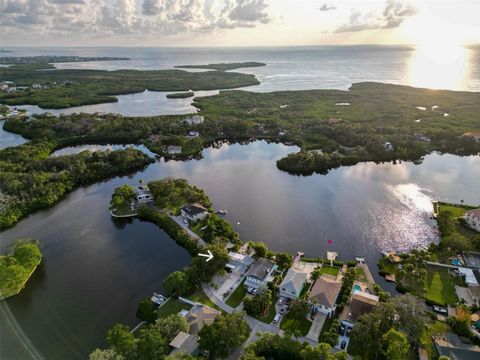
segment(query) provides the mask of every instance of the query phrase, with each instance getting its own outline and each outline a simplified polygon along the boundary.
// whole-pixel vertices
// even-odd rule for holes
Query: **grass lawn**
[[[455,293],[455,285],[461,285],[462,281],[449,274],[446,269],[431,266],[427,268],[427,277],[425,283],[425,289],[424,298],[435,302],[441,305],[455,304],[458,300],[458,299]]]
[[[299,319],[292,316],[290,312],[288,312],[288,313],[284,315],[282,319],[280,324],[280,328],[283,330],[288,330],[292,331],[292,332],[296,330],[300,331],[301,335],[304,336],[307,334],[312,324],[313,323],[304,317],[303,317]]]
[[[447,204],[439,203],[438,209],[440,214],[440,212],[448,211],[452,212],[453,216],[456,217],[462,217],[467,210],[468,208],[463,207],[459,205],[457,206],[449,204]]]
[[[244,279],[230,296],[227,300],[226,303],[228,305],[235,308],[236,307],[242,302],[247,292],[246,291],[244,284],[245,279]]]
[[[196,234],[201,237],[203,237],[203,231],[200,229],[205,226],[206,222],[205,218],[204,220],[198,221],[192,226],[190,226],[190,229]]]
[[[192,301],[198,302],[218,310],[222,310],[219,307],[210,300],[201,287],[200,286],[192,295],[185,297],[188,299]]]
[[[432,335],[437,334],[443,333],[447,332],[448,328],[448,324],[441,322],[437,321],[425,328],[421,336],[420,342],[422,347],[427,351],[429,359],[433,359],[433,355],[435,352],[433,345],[432,339]]]
[[[321,268],[321,274],[329,274],[335,276],[339,273],[340,269],[339,267],[338,267],[327,265],[324,264]]]
[[[263,322],[268,324],[272,322],[276,314],[276,312],[275,305],[278,300],[278,297],[274,295],[273,297],[272,295],[272,301],[270,305],[268,314],[266,316],[260,317],[262,316],[258,316],[250,315],[253,317]]]
[[[365,275],[363,268],[359,267],[356,267],[355,270],[355,279],[361,282],[368,282],[368,281]]]
[[[157,317],[159,318],[163,318],[169,316],[169,315],[178,313],[182,310],[189,310],[192,306],[174,299],[170,299],[163,305],[157,310]]]

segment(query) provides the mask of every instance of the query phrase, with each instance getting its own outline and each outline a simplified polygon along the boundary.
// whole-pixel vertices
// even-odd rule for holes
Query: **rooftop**
[[[284,279],[280,285],[281,288],[285,287],[289,287],[294,290],[297,294],[298,293],[302,290],[304,284],[307,278],[307,274],[306,273],[297,271],[293,269],[289,269]]]
[[[472,215],[477,218],[480,218],[480,208],[475,209],[471,210],[470,210],[465,213],[470,215]]]
[[[202,329],[204,325],[210,325],[214,322],[216,318],[220,313],[219,311],[206,306],[197,304],[190,309],[186,317],[187,322],[190,326],[190,331],[192,334],[196,334]]]
[[[205,207],[200,204],[196,203],[192,204],[182,207],[182,210],[190,216],[194,216],[208,211]]]
[[[310,291],[309,299],[314,300],[319,304],[329,308],[334,306],[339,293],[342,286],[342,283],[338,281],[326,278],[322,276],[316,280],[315,283]]]
[[[362,291],[355,291],[352,296],[351,305],[350,303],[349,319],[355,321],[362,315],[369,312],[377,305],[379,301],[379,297],[375,295]]]
[[[264,280],[270,273],[274,265],[274,263],[270,260],[262,258],[259,258],[249,269],[246,274],[246,276],[253,277],[255,277],[261,280]]]

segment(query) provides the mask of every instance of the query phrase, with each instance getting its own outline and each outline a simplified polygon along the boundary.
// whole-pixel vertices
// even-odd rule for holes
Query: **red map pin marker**
[[[328,238],[327,242],[329,245],[333,243],[333,240],[329,239]]]

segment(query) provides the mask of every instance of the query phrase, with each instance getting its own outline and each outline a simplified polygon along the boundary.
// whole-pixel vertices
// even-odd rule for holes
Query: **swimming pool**
[[[360,285],[356,284],[353,286],[353,290],[352,288],[353,292],[363,291],[362,290],[362,289]]]

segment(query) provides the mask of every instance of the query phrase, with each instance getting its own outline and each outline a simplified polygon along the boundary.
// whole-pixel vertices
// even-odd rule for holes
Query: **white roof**
[[[458,271],[465,277],[465,281],[467,284],[478,285],[477,279],[476,278],[474,274],[472,269],[460,267],[459,266]]]

